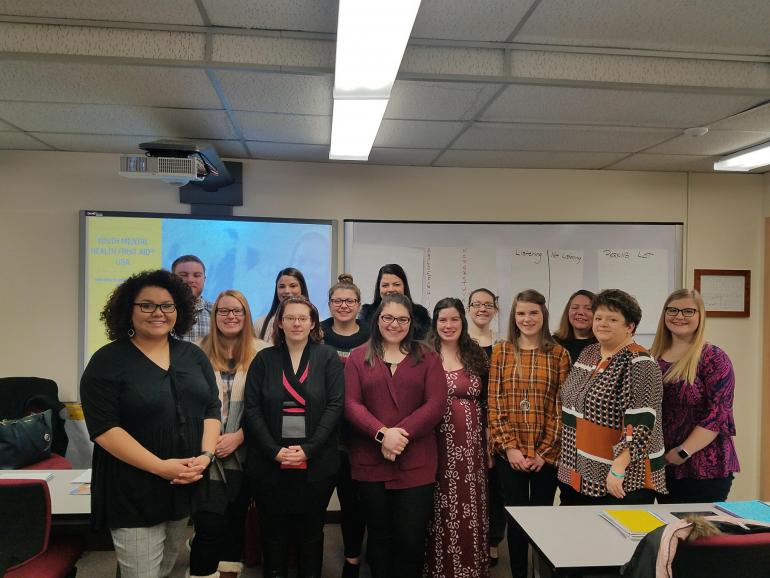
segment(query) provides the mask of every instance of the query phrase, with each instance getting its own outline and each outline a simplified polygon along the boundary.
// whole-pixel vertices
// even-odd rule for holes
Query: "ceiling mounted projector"
[[[232,182],[232,178],[211,144],[180,140],[159,140],[140,144],[139,148],[145,151],[145,155],[121,155],[119,175],[124,177],[160,180],[175,184],[183,185],[188,182],[217,181],[217,188]]]

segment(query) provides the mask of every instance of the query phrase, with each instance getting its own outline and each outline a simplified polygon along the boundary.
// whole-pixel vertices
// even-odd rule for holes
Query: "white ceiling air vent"
[[[197,155],[192,155],[185,158],[156,156],[154,157],[142,155],[123,155],[120,159],[120,167],[119,176],[160,180],[175,184],[184,184],[190,181],[200,181],[204,180],[206,172],[202,162]]]

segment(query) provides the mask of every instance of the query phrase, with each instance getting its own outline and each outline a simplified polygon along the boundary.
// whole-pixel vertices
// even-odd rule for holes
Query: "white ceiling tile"
[[[440,149],[389,148],[373,148],[367,162],[377,164],[415,166],[427,166],[440,154]]]
[[[199,69],[166,67],[56,62],[17,60],[0,60],[0,100],[71,102],[195,108],[222,108],[219,99],[204,71]]]
[[[19,132],[4,132],[0,132],[0,149],[23,150],[50,150],[51,147],[47,146],[34,138],[23,133]]]
[[[154,108],[146,107],[124,107],[104,105],[76,105],[52,103],[32,103],[0,102],[0,117],[26,131],[109,134],[120,135],[158,135],[196,139],[230,139],[235,136],[226,115],[223,111],[210,111]]]
[[[766,141],[770,138],[770,132],[719,131],[713,130],[702,137],[692,137],[685,135],[681,135],[663,144],[647,149],[645,153],[662,154],[701,155],[720,155],[730,153]]]
[[[279,160],[306,161],[328,161],[329,149],[329,145],[314,145],[285,143],[248,141],[247,143],[251,156],[255,158]]]
[[[744,112],[712,124],[709,128],[721,130],[767,131],[770,131],[770,104],[765,104]]]
[[[457,135],[465,124],[461,122],[419,121],[389,120],[384,118],[374,143],[374,147],[409,148],[444,148]]]
[[[497,85],[462,83],[399,81],[395,82],[384,118],[393,119],[447,120],[470,120],[488,101],[499,87]]]
[[[692,51],[713,53],[770,54],[770,6],[766,0],[690,0],[686,2],[673,2],[669,0],[612,0],[550,0],[540,4],[515,38],[515,42],[546,44],[642,48],[647,49]]]
[[[337,25],[338,0],[261,0],[257,2],[253,0],[202,0],[212,25],[245,28],[335,33]]]
[[[661,129],[644,129],[620,127],[591,127],[552,125],[527,125],[488,123],[476,123],[452,145],[458,149],[559,151],[634,152],[656,144],[680,134],[680,131]]]
[[[714,157],[708,156],[686,155],[664,155],[640,153],[631,156],[605,168],[609,170],[649,171],[680,172],[713,172]]]
[[[236,110],[296,114],[328,115],[332,114],[332,100],[333,80],[332,76],[318,76],[232,71],[216,71],[225,95],[229,101],[232,108]]]
[[[19,16],[115,21],[120,22],[141,22],[188,25],[203,25],[202,21],[194,0],[164,0],[160,3],[156,0],[134,0],[127,2],[120,0],[57,0],[53,2],[49,0],[0,0],[0,14]]]
[[[32,133],[38,138],[59,150],[127,154],[143,154],[138,145],[148,139],[139,136],[98,135],[86,134],[51,133]],[[220,157],[242,158],[247,156],[239,141],[226,141],[209,139],[205,142],[213,145]],[[153,136],[152,140],[156,140],[157,136]]]
[[[302,144],[328,145],[330,141],[331,127],[331,116],[290,115],[249,112],[236,112],[235,114],[244,136],[248,140],[257,140],[265,142],[284,142]]]
[[[702,94],[686,92],[666,92],[523,85],[512,85],[504,91],[482,116],[482,120],[518,122],[539,122],[573,124],[596,124],[626,126],[667,127],[683,128],[707,124],[755,106],[760,101],[757,97],[734,95]]]
[[[433,165],[437,166],[518,168],[545,169],[599,169],[623,157],[624,153],[568,152],[501,151],[482,151],[450,150],[443,153]]]
[[[490,41],[506,41],[534,0],[485,0],[481,3],[464,0],[422,0],[412,32],[412,38],[421,38]]]

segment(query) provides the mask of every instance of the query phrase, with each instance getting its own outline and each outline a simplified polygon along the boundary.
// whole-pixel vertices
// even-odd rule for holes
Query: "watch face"
[[[678,453],[679,457],[686,460],[687,459],[689,458],[689,454],[683,448],[678,451]]]

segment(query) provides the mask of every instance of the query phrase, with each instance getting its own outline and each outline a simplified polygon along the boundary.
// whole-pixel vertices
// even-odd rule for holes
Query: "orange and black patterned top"
[[[488,391],[488,418],[490,445],[493,453],[504,454],[506,449],[518,449],[527,457],[533,457],[538,453],[549,465],[555,465],[559,457],[561,413],[560,387],[569,374],[570,362],[568,351],[556,343],[548,352],[541,348],[519,351],[519,363],[522,371],[517,371],[513,344],[509,341],[501,341],[494,345],[491,358]]]
[[[607,494],[606,481],[613,460],[625,450],[629,450],[631,461],[626,470],[623,486],[626,493],[645,488],[666,494],[664,450],[661,414],[662,392],[662,378],[658,365],[646,349],[635,343],[631,343],[607,359],[602,359],[599,343],[586,347],[577,360],[561,391],[563,429],[561,457],[559,462],[558,479],[584,495],[601,498]]]

